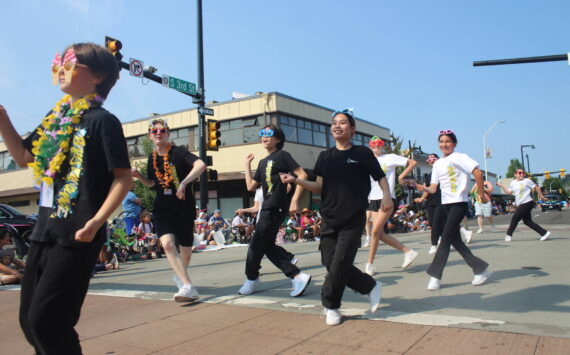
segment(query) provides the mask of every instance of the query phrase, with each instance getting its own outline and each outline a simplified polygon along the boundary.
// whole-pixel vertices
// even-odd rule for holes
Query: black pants
[[[326,221],[323,221],[323,225],[321,231],[321,239],[319,247],[321,254],[322,263],[327,269],[327,274],[321,292],[321,300],[324,307],[331,309],[338,309],[341,305],[341,300],[346,286],[361,294],[369,294],[376,284],[376,281],[370,276],[364,273],[353,265],[357,251],[360,246],[362,233],[364,229],[366,218],[365,213],[359,216],[350,224],[338,229],[333,229],[326,225]]]
[[[32,242],[29,251],[25,274],[21,287],[20,324],[27,340],[34,348],[36,353],[40,355],[55,354],[82,354],[78,335],[74,328],[79,319],[81,309],[88,287],[93,268],[102,246],[102,241],[83,247],[69,247],[54,243],[42,243]]]
[[[442,205],[438,205],[426,206],[429,224],[431,228],[431,246],[437,246],[439,238],[442,234],[443,228],[445,221],[444,217],[444,213]]]
[[[469,248],[463,242],[460,235],[460,224],[467,213],[468,207],[466,202],[442,205],[444,213],[445,219],[442,236],[441,243],[427,272],[431,276],[441,280],[444,267],[447,262],[451,244],[470,267],[475,275],[480,274],[486,270],[488,266],[486,262],[474,256]]]
[[[534,201],[529,201],[529,202],[519,205],[515,211],[506,234],[509,236],[512,236],[520,220],[522,219],[524,224],[535,231],[541,236],[543,236],[548,232],[539,225],[532,221],[531,213],[534,206]]]
[[[256,280],[259,276],[259,271],[261,267],[261,260],[266,254],[270,261],[284,273],[287,277],[292,278],[300,272],[299,268],[291,263],[293,255],[281,247],[275,244],[276,236],[280,227],[288,213],[286,209],[281,210],[275,209],[262,209],[253,235],[250,242],[247,255],[245,272],[248,280]]]

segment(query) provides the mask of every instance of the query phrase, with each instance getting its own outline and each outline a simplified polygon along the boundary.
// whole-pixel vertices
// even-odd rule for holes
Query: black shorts
[[[367,211],[378,212],[379,208],[380,210],[381,199],[376,199],[378,200],[370,200],[367,209]]]
[[[367,211],[378,212],[381,206],[381,203],[382,199],[377,199],[379,200],[370,200],[369,205],[367,209]],[[394,199],[392,199],[393,203],[393,209],[391,215],[396,211],[398,206],[396,205],[397,201]]]
[[[189,247],[193,246],[194,234],[194,220],[189,218],[163,218],[165,219],[155,218],[155,226],[157,235],[160,237],[166,234],[174,234],[177,243],[182,246]]]

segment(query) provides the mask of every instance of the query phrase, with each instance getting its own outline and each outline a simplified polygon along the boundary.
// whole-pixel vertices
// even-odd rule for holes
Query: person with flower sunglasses
[[[511,242],[513,233],[521,219],[525,225],[532,229],[540,235],[540,241],[544,241],[548,239],[550,235],[550,232],[546,230],[532,220],[531,213],[535,205],[531,192],[535,191],[541,200],[546,200],[539,186],[535,184],[532,180],[526,177],[525,171],[521,169],[517,169],[515,172],[515,180],[512,181],[509,188],[505,188],[503,184],[499,181],[497,181],[497,185],[507,194],[513,194],[515,197],[515,203],[517,207],[513,215],[505,237],[505,242]]]
[[[268,154],[265,158],[261,159],[253,177],[251,173],[251,163],[254,159],[254,154],[248,153],[245,159],[245,180],[248,191],[255,191],[258,187],[262,187],[263,200],[258,216],[256,228],[249,244],[245,268],[246,280],[238,292],[241,295],[250,295],[260,287],[259,271],[261,267],[261,260],[265,256],[288,277],[292,280],[292,290],[289,296],[298,297],[304,293],[311,281],[311,275],[301,272],[292,259],[293,255],[274,243],[279,229],[289,212],[295,213],[299,210],[298,201],[304,188],[298,187],[293,191],[287,183],[282,183],[280,173],[291,173],[300,178],[307,179],[307,174],[292,157],[289,153],[283,150],[285,142],[285,133],[274,125],[267,125],[260,130],[259,134],[261,143]]]
[[[31,243],[26,262],[26,271],[22,281],[20,300],[20,324],[27,340],[38,354],[82,354],[79,336],[74,328],[78,321],[97,257],[106,239],[106,221],[120,204],[132,185],[132,179],[127,147],[120,121],[102,106],[118,78],[119,70],[116,59],[107,49],[92,43],[76,43],[65,49],[63,56],[56,54],[51,67],[53,81],[65,95],[43,119],[41,124],[23,140],[15,130],[4,107],[0,106],[0,132],[10,154],[18,165],[31,167],[34,185],[40,190],[39,215],[30,239]]]
[[[156,193],[153,205],[153,211],[156,233],[165,252],[168,261],[175,274],[174,279],[178,289],[173,298],[177,302],[192,302],[199,298],[198,290],[192,284],[187,270],[190,263],[194,236],[194,222],[196,218],[195,198],[190,184],[198,178],[206,169],[206,165],[199,157],[189,152],[184,146],[173,146],[169,141],[169,129],[167,121],[163,119],[152,119],[149,126],[149,137],[154,144],[154,150],[148,158],[146,176],[142,175],[135,167],[133,171],[133,177],[137,178],[146,187],[153,188]],[[180,245],[180,253],[177,249],[176,244]]]
[[[474,176],[477,187],[477,194],[484,204],[488,200],[484,193],[483,180],[483,175],[477,162],[465,154],[454,152],[457,144],[457,138],[453,130],[444,130],[439,132],[438,143],[440,149],[443,154],[443,158],[439,159],[433,165],[430,185],[418,184],[416,188],[420,191],[426,191],[431,194],[435,194],[439,185],[441,192],[441,197],[445,220],[440,244],[432,262],[426,273],[431,276],[427,286],[427,290],[434,291],[440,288],[443,271],[448,259],[451,245],[459,253],[474,273],[473,285],[480,285],[486,282],[491,275],[486,262],[472,254],[471,250],[464,244],[460,232],[460,224],[468,211],[468,186],[470,174]]]
[[[364,229],[366,218],[367,199],[371,186],[371,175],[375,184],[379,184],[384,194],[389,195],[390,191],[386,177],[377,160],[367,147],[352,145],[351,138],[357,133],[353,110],[348,109],[343,111],[335,111],[332,115],[331,133],[335,141],[335,146],[320,153],[314,168],[317,181],[312,181],[282,173],[281,178],[284,183],[295,184],[321,195],[321,210],[322,220],[320,232],[321,238],[319,247],[322,262],[328,271],[321,292],[321,299],[325,323],[332,326],[340,324],[342,319],[340,311],[342,297],[346,287],[368,297],[371,312],[374,313],[380,306],[382,283],[357,268],[354,263]],[[378,208],[386,212],[393,210],[393,200],[384,198]]]
[[[369,146],[385,174],[389,185],[390,195],[384,195],[377,184],[373,184],[368,198],[370,202],[368,210],[371,215],[373,223],[370,242],[365,243],[370,246],[367,262],[365,265],[365,272],[371,276],[375,273],[373,264],[380,240],[388,245],[404,254],[404,261],[401,268],[405,269],[410,266],[418,255],[416,251],[407,247],[389,234],[386,224],[388,220],[394,213],[397,205],[395,189],[396,171],[396,167],[406,167],[398,177],[398,183],[402,185],[405,184],[404,178],[410,173],[417,164],[415,160],[393,154],[384,154],[384,148],[385,142],[380,138],[375,136],[369,141]],[[379,210],[380,203],[384,199],[392,199],[394,207],[393,210],[385,212]]]

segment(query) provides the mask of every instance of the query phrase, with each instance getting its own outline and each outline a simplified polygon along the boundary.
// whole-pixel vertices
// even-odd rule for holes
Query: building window
[[[279,125],[285,135],[287,141],[323,147],[327,147],[327,135],[328,127],[323,124],[284,115],[279,115]]]
[[[220,121],[221,147],[237,145],[248,143],[254,143],[259,141],[259,132],[263,125],[264,120],[257,116],[253,117],[243,118],[225,121]]]
[[[359,133],[356,133],[353,137],[351,141],[352,141],[352,144],[357,145],[363,145],[368,146],[368,144],[372,136],[367,135]]]
[[[171,130],[170,131],[170,141],[174,143],[174,145],[179,146],[183,146],[186,148],[188,148],[190,141],[189,136],[190,132],[189,132],[191,128],[185,127],[186,128],[182,128]]]
[[[141,136],[127,138],[127,146],[128,150],[129,158],[140,158],[145,156],[143,147],[141,143],[142,138],[146,136],[143,135]]]
[[[7,151],[0,153],[0,172],[3,171],[9,171],[18,169],[18,168],[15,162]]]
[[[21,207],[30,206],[30,201],[28,200],[23,200],[21,201],[13,201],[6,203],[9,205],[13,207]]]

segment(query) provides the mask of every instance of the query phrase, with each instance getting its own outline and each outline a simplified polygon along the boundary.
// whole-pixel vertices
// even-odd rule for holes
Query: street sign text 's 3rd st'
[[[173,77],[166,75],[162,75],[162,85],[178,91],[192,95],[196,95],[196,84]]]

